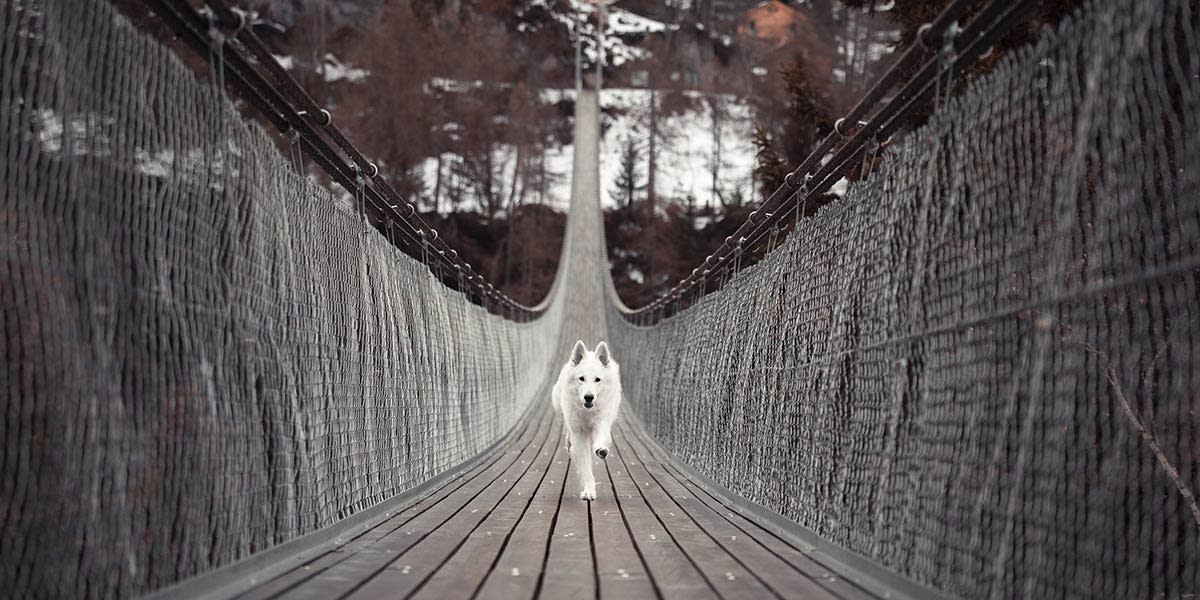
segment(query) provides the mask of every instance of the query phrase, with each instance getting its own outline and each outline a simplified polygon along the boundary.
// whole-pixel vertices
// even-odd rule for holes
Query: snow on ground
[[[324,53],[321,66],[324,80],[331,83],[343,80],[353,83],[362,83],[371,73],[365,69],[356,67],[343,62],[331,53]],[[271,55],[284,70],[293,70],[297,65],[296,59],[289,55]]]
[[[621,9],[611,9],[608,18],[608,32],[617,35],[639,34],[665,31],[669,28],[667,24]]]
[[[335,82],[343,79],[350,82],[355,83],[362,82],[369,75],[369,71],[365,69],[354,67],[341,61],[331,53],[326,53],[323,58],[323,73],[325,81],[330,82]]]
[[[616,7],[608,7],[607,12],[607,24],[603,41],[605,62],[612,66],[620,66],[626,62],[648,58],[649,54],[648,50],[627,44],[621,36],[631,36],[665,31],[677,27]],[[582,37],[582,54],[587,61],[594,63],[599,59],[596,40],[597,36],[596,25],[586,19],[586,15],[594,12],[598,9],[593,5],[574,0],[569,0],[570,10],[556,10],[551,12],[552,17],[574,33]],[[531,26],[520,31],[534,31]]]

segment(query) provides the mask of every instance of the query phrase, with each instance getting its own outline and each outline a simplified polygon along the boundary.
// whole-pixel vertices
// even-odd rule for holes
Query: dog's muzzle
[[[589,409],[593,407],[594,396],[590,394],[584,396],[584,406]]]

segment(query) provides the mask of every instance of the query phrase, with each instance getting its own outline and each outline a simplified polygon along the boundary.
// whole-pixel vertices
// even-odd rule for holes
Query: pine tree
[[[826,102],[820,96],[807,74],[803,57],[798,56],[793,63],[781,72],[790,99],[789,108],[789,118],[785,127],[783,155],[790,168],[794,168],[800,164],[833,127],[834,120],[826,106]]]
[[[638,193],[645,187],[641,180],[641,175],[638,165],[640,159],[639,152],[633,139],[626,139],[622,145],[620,160],[620,169],[614,181],[614,189],[611,193],[613,200],[627,207],[632,206]]]
[[[804,57],[798,56],[792,63],[782,70],[782,76],[789,99],[788,109],[780,131],[774,131],[760,124],[756,128],[753,141],[757,149],[757,164],[755,172],[762,184],[762,193],[764,200],[781,185],[786,174],[800,164],[816,146],[832,129],[834,121],[824,101],[808,77],[804,65]]]
[[[777,152],[770,132],[760,124],[755,126],[753,141],[756,148],[756,160],[755,175],[761,184],[762,193],[764,200],[784,182],[784,178],[788,172],[783,160]]]

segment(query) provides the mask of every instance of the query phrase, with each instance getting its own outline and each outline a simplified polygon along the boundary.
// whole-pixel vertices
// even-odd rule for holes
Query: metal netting
[[[971,597],[1187,597],[1200,591],[1200,203],[1200,49],[1195,3],[1187,0],[1099,0],[998,65],[885,153],[880,171],[851,186],[846,196],[800,222],[781,247],[685,312],[651,327],[634,327],[610,310],[609,324],[630,405],[654,436],[677,456],[732,490],[780,513],[835,542],[948,592]]]
[[[479,452],[511,428],[576,337],[593,344],[610,332],[631,407],[665,446],[715,480],[837,542],[936,587],[968,596],[1181,596],[1200,589],[1200,441],[1197,358],[1200,257],[1200,62],[1194,1],[1101,1],[1013,56],[885,153],[882,169],[797,227],[782,247],[689,310],[650,329],[627,325],[615,304],[604,310],[604,267],[593,122],[576,121],[576,176],[563,260],[547,313],[519,326],[469,303],[363,225],[354,205],[301,178],[259,127],[245,124],[226,100],[101,0],[0,1],[0,301],[2,420],[0,507],[0,589],[15,596],[110,596],[145,592],[315,530],[420,483]],[[587,94],[576,115],[595,119],[596,97]]]
[[[560,309],[553,307],[537,322],[520,325],[488,313],[437,282],[427,269],[366,228],[355,205],[300,176],[262,129],[243,120],[225,96],[201,81],[176,57],[100,0],[11,0],[0,2],[0,332],[0,461],[0,588],[5,596],[126,596],[151,590],[315,530],[428,480],[479,453],[511,429],[544,381],[559,334]]]

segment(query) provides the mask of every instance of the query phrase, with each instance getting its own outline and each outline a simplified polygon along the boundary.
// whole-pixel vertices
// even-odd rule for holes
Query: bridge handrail
[[[151,0],[151,4],[159,7],[164,20],[190,47],[223,76],[228,73],[230,86],[282,134],[298,136],[300,150],[307,153],[331,178],[351,194],[365,221],[397,248],[424,263],[444,285],[461,292],[471,301],[494,313],[515,321],[524,322],[535,319],[546,311],[550,295],[533,307],[521,304],[500,291],[457,254],[417,212],[413,204],[403,199],[385,179],[379,177],[379,167],[364,155],[333,122],[330,112],[319,106],[297,81],[282,67],[258,37],[246,25],[247,14],[224,0],[205,0],[209,11],[203,13],[184,0]],[[226,81],[216,81],[224,90]]]
[[[916,40],[846,115],[836,121],[834,128],[800,164],[786,175],[783,183],[729,236],[690,273],[657,300],[632,310],[616,297],[615,288],[610,294],[618,311],[635,324],[649,326],[694,304],[706,294],[720,289],[743,264],[743,254],[750,252],[771,232],[771,251],[789,216],[803,217],[830,201],[822,196],[843,177],[861,163],[873,141],[876,149],[901,127],[912,113],[922,106],[946,79],[947,88],[966,71],[959,65],[969,65],[1035,5],[1034,0],[993,0],[977,13],[965,28],[957,27],[957,21],[973,3],[969,0],[954,0],[936,19],[920,27]],[[866,122],[859,121],[923,59],[925,64]],[[944,38],[944,45],[939,48],[935,42]]]

